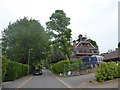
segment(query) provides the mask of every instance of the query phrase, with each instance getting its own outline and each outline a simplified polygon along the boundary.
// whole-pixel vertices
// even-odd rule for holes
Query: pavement
[[[19,85],[27,80],[31,77],[33,76],[31,75],[27,76],[25,76],[13,81],[3,82],[2,84],[2,88],[15,88],[19,87]]]
[[[118,79],[113,79],[115,80],[111,80],[104,82],[99,82],[99,83],[94,81],[92,82],[84,82],[80,83],[78,87],[76,88],[118,88]]]
[[[119,84],[119,80],[120,78],[107,81],[103,82],[99,82],[95,81],[95,74],[94,73],[90,73],[90,74],[83,75],[70,77],[60,77],[60,79],[69,85],[73,88],[118,88]]]
[[[59,77],[59,78],[73,88],[75,88],[79,87],[80,84],[84,82],[87,82],[95,80],[95,74],[93,73],[91,73],[89,74],[77,76],[67,77]]]

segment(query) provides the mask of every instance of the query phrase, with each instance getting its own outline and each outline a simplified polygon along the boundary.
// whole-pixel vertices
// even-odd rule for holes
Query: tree
[[[120,48],[120,41],[118,44],[118,48]]]
[[[115,50],[120,50],[120,43],[119,41],[116,49],[115,47]]]
[[[47,35],[44,29],[38,21],[33,19],[28,19],[27,17],[23,17],[25,18],[18,20],[15,22],[11,24],[10,22],[8,26],[2,33],[2,49],[3,49],[2,51],[3,55],[4,55],[11,60],[26,64],[28,63],[28,58],[30,53],[30,64],[31,64],[40,60],[42,60],[46,59],[49,52],[49,37],[47,37]]]
[[[66,17],[66,15],[63,10],[56,10],[55,13],[52,14],[50,18],[50,21],[46,23],[48,35],[49,33],[52,44],[51,42],[51,44],[54,49],[56,48],[61,51],[65,58],[66,59],[70,59],[71,49],[71,29],[68,28],[68,27],[70,24],[70,18]]]
[[[96,42],[97,41],[91,40],[93,39],[88,39],[88,42],[89,40],[91,44],[97,48],[98,48],[98,46]]]
[[[62,60],[64,60],[64,58],[65,58],[63,53],[57,48],[53,48],[53,50],[51,54],[51,63],[56,63]]]

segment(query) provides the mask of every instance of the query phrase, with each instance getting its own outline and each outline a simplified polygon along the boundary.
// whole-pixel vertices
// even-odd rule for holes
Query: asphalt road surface
[[[3,85],[3,88],[69,88],[69,86],[65,83],[60,80],[58,79],[60,78],[58,78],[50,72],[47,70],[43,70],[43,74],[42,75],[34,76],[32,75],[24,77],[14,81],[9,82],[5,82],[1,85]]]
[[[93,73],[89,73],[91,74],[77,76],[71,77],[57,77],[49,71],[47,70],[43,70],[42,69],[43,73],[42,75],[35,76],[31,75],[23,77],[14,81],[9,82],[5,82],[1,85],[3,85],[3,88],[77,88],[79,87],[81,83],[86,82],[87,82],[91,81],[95,79],[95,74]]]
[[[62,77],[60,78],[63,82],[68,84],[70,87],[74,88],[78,88],[81,83],[87,82],[95,80],[95,74],[94,73],[90,73],[90,74],[83,75],[70,77]]]

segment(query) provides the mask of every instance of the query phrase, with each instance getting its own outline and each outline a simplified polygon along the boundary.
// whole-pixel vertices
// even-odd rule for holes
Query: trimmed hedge
[[[107,80],[109,80],[120,77],[119,73],[120,73],[120,70],[119,70],[120,69],[120,66],[116,62],[101,62],[101,63],[100,62],[98,67],[96,67],[96,69],[95,69],[95,77],[97,82],[98,81],[98,82],[102,82]],[[119,68],[119,69],[118,69]],[[118,70],[119,70],[119,71]]]
[[[118,68],[118,76],[120,79],[120,62],[117,64]]]
[[[3,56],[2,59],[2,81],[11,81],[19,78],[27,74],[28,72],[28,67],[30,66],[27,65],[12,61],[8,60],[7,58]],[[30,70],[30,69],[29,68],[29,70]]]
[[[70,70],[71,71],[80,70],[82,67],[82,61],[80,60],[62,60],[64,61],[59,61],[58,63],[51,65],[51,68],[50,68],[54,73],[58,74],[68,72]]]

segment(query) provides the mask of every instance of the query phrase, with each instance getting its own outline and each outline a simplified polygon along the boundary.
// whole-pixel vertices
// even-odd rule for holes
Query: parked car
[[[35,69],[33,73],[33,75],[42,75],[42,70],[40,69]]]

